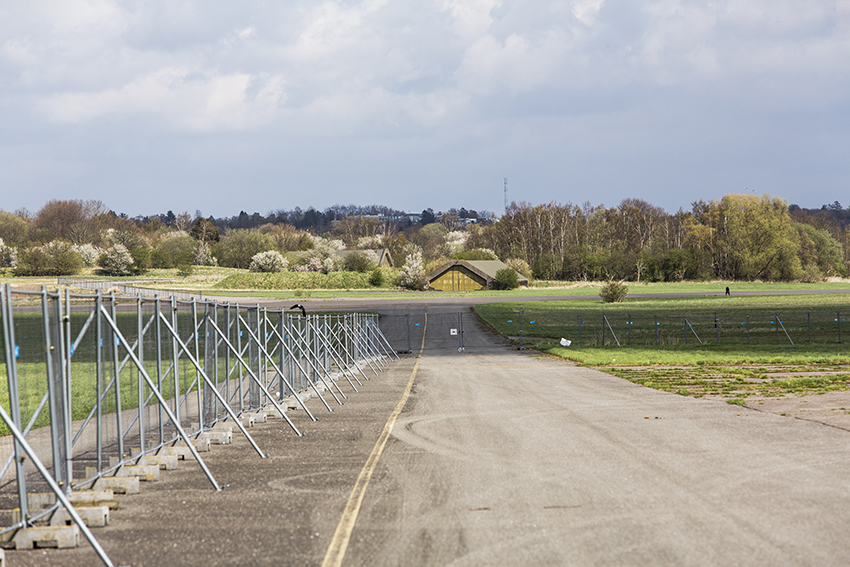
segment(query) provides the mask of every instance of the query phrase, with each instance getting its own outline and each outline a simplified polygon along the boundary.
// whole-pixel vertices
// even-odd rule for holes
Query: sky
[[[623,198],[641,198],[670,212],[731,193],[771,194],[808,208],[838,201],[850,206],[850,0],[367,0],[363,1],[79,0],[0,1],[0,210],[38,209],[50,199],[95,199],[131,216],[187,211],[220,217],[282,209],[378,204],[409,211],[457,207],[503,213],[505,177],[510,201],[617,205]]]

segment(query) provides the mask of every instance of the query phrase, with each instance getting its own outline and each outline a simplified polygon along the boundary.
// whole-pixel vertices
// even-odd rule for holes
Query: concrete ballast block
[[[159,465],[128,465],[119,468],[115,475],[118,477],[137,477],[143,481],[159,481],[160,469]]]
[[[44,526],[34,527],[18,530],[14,537],[15,548],[20,550],[23,549],[46,548],[74,548],[78,546],[80,541],[80,534],[78,525],[74,524],[70,526]]]
[[[210,443],[215,444],[230,444],[232,441],[232,431],[227,431],[212,430],[210,431],[206,431],[200,434],[199,438],[203,438],[208,439]]]
[[[75,507],[75,510],[85,524],[89,527],[103,527],[109,524],[109,506],[85,507]],[[72,524],[73,520],[67,510],[60,508],[53,515],[50,522],[50,526],[63,526]]]
[[[174,470],[178,468],[178,456],[174,455],[166,455],[161,454],[157,455],[146,455],[141,458],[138,463],[140,465],[150,465],[157,466],[161,469],[166,470]]]
[[[139,476],[130,476],[128,477],[101,477],[94,485],[94,490],[111,490],[115,493],[119,493],[128,495],[139,493]]]

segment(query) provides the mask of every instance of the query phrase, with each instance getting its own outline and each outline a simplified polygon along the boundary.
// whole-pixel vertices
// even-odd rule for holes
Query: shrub
[[[212,246],[212,252],[222,266],[245,269],[249,267],[252,259],[257,253],[263,252],[274,248],[274,241],[267,235],[255,230],[235,229],[227,232],[226,236],[222,238],[220,242]]]
[[[201,266],[218,266],[218,261],[212,254],[210,247],[206,242],[198,241],[195,247],[195,255],[194,264]]]
[[[108,249],[101,257],[98,261],[98,263],[105,273],[109,275],[125,275],[130,273],[130,269],[134,262],[134,258],[123,244],[115,244]]]
[[[194,266],[191,264],[181,264],[177,266],[177,271],[178,275],[185,278],[194,274]]]
[[[498,270],[495,275],[495,279],[492,284],[492,288],[496,290],[508,290],[517,288],[519,285],[517,272],[512,268],[509,267]]]
[[[17,258],[18,254],[16,248],[12,246],[6,246],[2,238],[0,238],[0,267],[15,267],[17,264]]]
[[[98,258],[103,254],[103,250],[89,243],[86,244],[73,245],[73,249],[80,255],[85,266],[94,266],[97,262]]]
[[[345,271],[349,271],[365,273],[375,269],[376,267],[375,263],[368,258],[366,254],[359,252],[352,252],[345,255],[343,263],[343,267]]]
[[[385,280],[383,272],[379,268],[375,268],[371,273],[369,277],[369,284],[375,287],[379,287],[383,285]]]
[[[192,264],[195,259],[195,248],[196,242],[191,236],[185,235],[179,235],[162,240],[156,248],[151,253],[151,263],[154,268],[163,268],[168,269],[183,264]]]
[[[421,251],[415,251],[407,256],[405,265],[402,269],[401,273],[400,282],[401,286],[413,290],[423,290],[426,284],[425,279],[426,275],[423,266]]]
[[[42,246],[49,259],[50,270],[48,275],[71,275],[79,273],[83,267],[84,263],[81,255],[74,250],[72,244],[62,241],[54,241]]]
[[[610,303],[617,302],[621,302],[627,296],[628,288],[625,284],[611,280],[602,287],[599,294],[603,301]]]
[[[80,255],[74,251],[70,243],[62,241],[54,241],[41,247],[34,247],[22,250],[18,256],[15,274],[21,276],[47,276],[70,275],[78,273],[83,268],[83,261]]]
[[[517,258],[510,258],[505,261],[507,266],[514,269],[517,273],[522,275],[528,278],[532,278],[532,271],[528,263],[524,260]]]
[[[248,271],[255,272],[271,273],[285,271],[288,266],[288,261],[277,251],[270,250],[258,253],[253,256]]]
[[[46,275],[49,265],[49,259],[47,255],[41,247],[32,247],[20,250],[18,256],[18,262],[14,271],[16,276],[27,276]]]

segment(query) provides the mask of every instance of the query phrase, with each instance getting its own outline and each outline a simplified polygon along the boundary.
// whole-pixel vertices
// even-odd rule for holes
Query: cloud
[[[800,169],[830,171],[838,187],[850,171],[844,164],[811,156],[830,156],[846,141],[850,84],[850,0],[735,0],[638,0],[616,4],[599,0],[344,0],[227,3],[216,0],[34,0],[0,4],[0,118],[6,127],[0,138],[0,169],[16,168],[15,181],[47,179],[37,166],[24,169],[26,163],[60,163],[79,180],[77,187],[96,186],[98,170],[132,167],[138,152],[159,167],[162,176],[177,167],[182,180],[205,175],[204,163],[233,164],[232,178],[274,184],[279,177],[273,166],[289,159],[287,173],[333,186],[335,168],[320,164],[330,156],[366,177],[384,178],[386,166],[451,172],[447,187],[499,169],[493,178],[539,175],[541,188],[566,174],[589,183],[604,177],[604,186],[630,187],[633,179],[668,180],[672,172],[705,171],[704,178],[729,179],[729,157],[752,164],[800,162]],[[204,159],[181,159],[194,149],[173,142],[183,134],[195,143],[206,142]],[[124,161],[100,162],[104,146],[125,152]],[[693,167],[671,168],[668,157],[685,155]],[[228,176],[223,169],[204,183],[213,186]],[[562,169],[566,147],[577,159]],[[401,173],[395,182],[402,185],[412,176]]]
[[[165,123],[170,123],[192,131],[239,130],[258,126],[275,115],[285,97],[281,77],[253,77],[247,74],[209,75],[193,74],[182,68],[165,68],[141,77],[119,88],[87,93],[73,92],[60,94],[44,99],[41,104],[42,112],[52,120],[64,123],[80,123],[100,118],[140,114],[162,118]],[[249,89],[257,83],[256,95],[249,96]]]

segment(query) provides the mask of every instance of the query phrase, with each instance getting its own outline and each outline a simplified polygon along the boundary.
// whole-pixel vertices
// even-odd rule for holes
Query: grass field
[[[743,403],[750,395],[775,396],[806,393],[811,394],[850,389],[850,294],[816,294],[807,295],[658,298],[633,298],[618,304],[604,304],[597,300],[553,302],[523,302],[480,305],[474,309],[495,330],[518,341],[521,334],[523,345],[587,366],[595,367],[639,384],[684,395],[721,397],[732,403]],[[821,374],[816,376],[773,378],[775,372]],[[567,348],[559,343],[563,337],[573,342]],[[838,341],[841,321],[845,324],[844,333]]]

